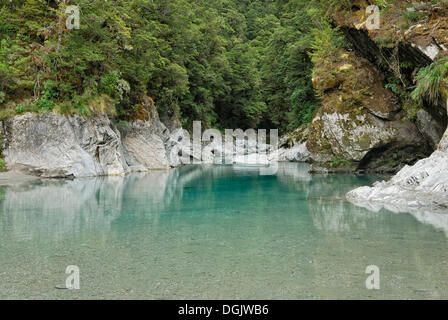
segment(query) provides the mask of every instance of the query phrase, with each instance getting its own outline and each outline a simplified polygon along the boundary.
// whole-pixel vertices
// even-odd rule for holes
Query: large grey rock
[[[178,167],[184,164],[188,164],[193,162],[193,158],[197,161],[201,160],[201,154],[193,154],[192,141],[189,134],[184,128],[178,128],[171,132],[165,144],[168,160],[171,167]],[[200,150],[201,146],[195,146]]]
[[[398,119],[391,121],[386,121],[375,116],[369,113],[354,116],[348,113],[343,114],[337,113],[324,113],[314,118],[313,122],[321,122],[319,134],[320,142],[325,141],[331,150],[331,156],[328,158],[336,157],[359,163],[370,151],[387,146],[395,146],[396,150],[406,146],[424,144],[423,138],[419,133],[411,122]],[[311,158],[318,163],[327,160],[321,152],[311,151]],[[311,144],[308,142],[307,147]]]
[[[448,130],[447,130],[439,145],[438,149],[428,158],[418,161],[414,166],[406,166],[394,176],[391,180],[378,182],[371,187],[363,187],[355,189],[347,194],[347,199],[355,204],[363,206],[383,206],[396,211],[409,211],[412,209],[425,207],[435,210],[448,210]]]
[[[430,148],[427,140],[412,121],[403,119],[406,115],[396,95],[384,86],[384,74],[366,58],[352,52],[338,50],[332,59],[322,59],[316,63],[313,74],[313,83],[321,99],[322,104],[314,116],[310,128],[310,135],[307,141],[307,147],[311,154],[312,170],[317,171],[321,168],[330,171],[362,171],[397,172],[403,165],[411,163],[434,150]],[[360,36],[359,40],[364,40],[365,33],[350,36]],[[330,75],[327,70],[333,70]],[[371,44],[369,39],[367,45]]]
[[[164,139],[167,139],[168,135],[167,129],[159,122],[137,120],[131,123],[128,128],[122,130],[123,139],[122,140],[125,151],[124,153],[127,163],[131,169],[131,171],[147,171],[153,169],[169,169],[170,167],[166,152]]]
[[[5,149],[3,153],[7,168],[11,170],[21,171],[30,174],[45,177],[80,177],[104,175],[121,175],[129,172],[129,168],[124,158],[120,133],[113,125],[106,115],[88,118],[77,116],[68,116],[50,113],[37,115],[27,113],[20,116],[13,117],[5,121]]]
[[[444,133],[444,129],[439,122],[436,121],[428,112],[422,109],[417,112],[416,122],[417,126],[420,131],[425,137],[430,144],[433,149],[435,149],[440,141]]]
[[[448,152],[448,129],[443,136],[438,146],[438,150],[445,152]]]
[[[305,143],[295,145],[290,148],[280,148],[278,152],[278,161],[289,162],[305,162],[309,160],[310,154],[306,146],[306,142],[303,142]]]

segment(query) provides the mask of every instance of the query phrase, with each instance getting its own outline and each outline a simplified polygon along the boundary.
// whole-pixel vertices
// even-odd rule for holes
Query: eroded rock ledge
[[[271,150],[271,145],[246,145],[248,156],[235,150],[224,148],[223,154],[203,151],[199,158],[191,151],[195,149],[213,151],[210,144],[204,141],[200,145],[193,148],[189,134],[183,128],[174,128],[171,132],[159,119],[156,112],[145,120],[136,120],[117,125],[104,114],[91,117],[71,116],[53,113],[37,114],[28,113],[12,117],[4,121],[0,121],[1,146],[0,150],[8,170],[44,178],[69,178],[122,175],[135,172],[146,172],[150,170],[165,170],[179,166],[194,159],[201,160],[205,163],[219,163],[223,156],[232,158],[234,163],[261,164],[269,164],[268,156],[257,158],[258,149]]]
[[[52,113],[36,114],[26,113],[26,114],[9,118],[2,123],[3,155],[8,170],[19,171],[24,173],[47,178],[70,177],[84,177],[106,175],[122,175],[137,171],[146,171],[152,169],[168,169],[170,166],[167,159],[164,142],[169,139],[169,132],[159,121],[137,121],[131,124],[125,131],[123,135],[109,118],[105,115],[92,117],[70,116]]]
[[[396,175],[391,180],[387,181],[376,182],[372,187],[363,187],[355,189],[347,194],[347,199],[353,203],[360,206],[377,208],[382,207],[395,211],[411,211],[417,208],[428,208],[434,210],[448,211],[448,129],[444,135],[437,149],[429,158],[421,160],[412,166],[406,166]]]

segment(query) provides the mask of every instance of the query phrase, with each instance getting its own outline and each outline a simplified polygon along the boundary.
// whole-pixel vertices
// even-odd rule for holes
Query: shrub
[[[91,112],[84,102],[83,99],[83,97],[76,95],[73,98],[73,105],[74,107],[80,115],[84,116],[88,116],[91,115]]]
[[[333,28],[328,21],[324,21],[320,28],[311,29],[314,37],[311,46],[312,51],[310,54],[313,63],[316,64],[321,60],[330,59],[334,54],[335,48],[343,48],[349,45],[345,40],[342,34],[338,28]]]
[[[402,11],[402,14],[405,18],[408,23],[415,23],[425,18],[426,17],[426,13],[415,12],[411,11],[410,12],[406,11]]]
[[[0,160],[0,172],[8,171],[7,170],[7,169],[4,161],[1,157]]]
[[[4,103],[6,100],[6,94],[2,91],[0,91],[0,104]]]
[[[108,74],[102,76],[101,79],[101,88],[103,92],[112,97],[114,97],[116,90],[117,85],[120,78],[120,75],[118,71],[113,71]]]
[[[417,83],[416,87],[411,94],[411,98],[416,101],[421,102],[425,99],[435,104],[438,104],[448,98],[448,57],[445,57],[433,63],[430,66],[423,68],[418,72],[416,77]]]
[[[125,95],[129,93],[131,88],[129,83],[125,80],[121,78],[121,73],[117,71],[112,71],[112,72],[101,77],[101,92],[106,94],[112,98],[117,100],[117,102],[122,101]]]
[[[51,80],[49,80],[45,82],[43,90],[40,98],[37,102],[36,104],[38,108],[39,109],[48,111],[53,109],[54,105],[53,99],[57,96],[57,83]]]
[[[20,114],[25,112],[26,110],[26,106],[22,104],[20,104],[16,106],[16,110],[15,110],[17,114]]]
[[[128,129],[130,126],[129,122],[124,120],[120,120],[117,125],[117,127],[121,130]]]
[[[53,109],[54,105],[54,103],[50,100],[40,98],[36,104],[38,108],[39,109],[43,110],[47,110],[48,111]]]

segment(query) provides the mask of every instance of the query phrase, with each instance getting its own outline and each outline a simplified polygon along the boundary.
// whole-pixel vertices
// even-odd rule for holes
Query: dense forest
[[[315,90],[312,83],[313,68],[332,57],[339,47],[350,51],[349,44],[332,22],[329,12],[343,8],[352,10],[353,1],[343,0],[142,0],[127,1],[75,0],[71,1],[41,0],[0,1],[0,118],[29,111],[44,112],[51,110],[62,113],[88,115],[104,112],[124,123],[132,119],[146,117],[149,100],[155,106],[165,124],[178,124],[190,130],[193,120],[201,120],[204,127],[227,128],[278,128],[282,134],[309,122],[320,104],[321,93]],[[445,60],[423,71],[416,77],[422,85],[414,92],[413,100],[417,101],[428,93],[432,97],[440,92],[446,74]],[[399,96],[406,107],[410,95],[407,89],[413,87],[403,82],[400,72],[390,72],[385,86]],[[79,6],[80,29],[68,29],[65,22],[69,15],[66,10],[69,5]],[[418,22],[419,14],[402,12],[402,16],[409,21]],[[387,11],[391,1],[371,1]]]
[[[142,110],[142,97],[151,97],[164,121],[181,123],[188,129],[193,120],[201,120],[204,126],[220,128],[277,127],[284,133],[310,121],[318,103],[311,81],[312,65],[310,52],[319,30],[325,29],[320,12],[320,2],[301,0],[197,0],[73,1],[16,0],[0,2],[0,108],[2,117],[29,111],[45,112],[46,110],[87,115],[97,112],[106,112],[123,121],[138,117]],[[80,29],[66,29],[66,8],[70,5],[78,5],[80,12]]]

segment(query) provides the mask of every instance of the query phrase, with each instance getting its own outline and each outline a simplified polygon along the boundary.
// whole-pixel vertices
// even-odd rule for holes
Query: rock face
[[[125,158],[132,171],[147,171],[153,169],[169,169],[170,165],[166,153],[165,144],[165,140],[169,137],[168,130],[159,122],[137,120],[129,125],[129,127],[121,130],[123,136],[122,141],[125,151]]]
[[[194,158],[196,161],[200,161],[202,155],[197,155],[193,153],[193,145],[192,140],[188,132],[184,129],[180,128],[175,128],[170,134],[165,142],[165,146],[167,151],[167,155],[169,163],[172,167],[177,167],[187,163],[192,163]],[[194,146],[199,149],[201,146]]]
[[[431,147],[435,150],[442,137],[444,132],[444,126],[437,121],[426,111],[426,110],[422,109],[417,112],[416,123],[419,130],[429,143]]]
[[[123,175],[133,172],[145,172],[151,170],[164,170],[190,163],[223,163],[224,157],[233,156],[233,163],[266,164],[270,162],[266,155],[262,158],[257,157],[258,148],[270,149],[270,145],[254,146],[245,146],[249,154],[239,153],[227,148],[223,150],[209,142],[203,141],[198,145],[194,144],[188,132],[178,127],[171,133],[159,119],[154,108],[152,113],[145,116],[144,120],[138,120],[128,123],[120,123],[117,127],[106,115],[90,117],[71,116],[49,113],[36,115],[29,113],[7,119],[1,124],[0,131],[2,135],[3,155],[8,170],[46,178],[89,177],[107,175]],[[302,144],[298,151],[306,153],[306,148]]]
[[[278,157],[278,161],[283,162],[306,162],[310,160],[310,153],[307,148],[306,141],[309,137],[310,131],[308,127],[300,127],[292,132],[280,138],[279,143]]]
[[[341,12],[334,14],[335,22],[340,28],[359,56],[367,60],[384,75],[391,72],[408,88],[415,84],[415,75],[422,67],[426,67],[439,58],[447,54],[448,46],[446,31],[448,24],[447,8],[436,3],[414,3],[397,1],[389,9],[390,14],[384,14],[381,18],[381,29],[367,32],[365,22],[368,14],[365,9],[369,3],[363,0],[356,0],[354,3],[359,10],[354,10],[348,15]],[[437,149],[430,157],[419,161],[414,166],[406,165],[391,180],[374,183],[373,187],[361,187],[348,193],[347,198],[354,203],[376,211],[384,207],[393,211],[404,211],[419,214],[418,220],[433,220],[429,214],[440,210],[446,211],[448,207],[448,131],[443,135],[444,130],[447,126],[446,106],[442,103],[423,101],[414,122],[419,131],[413,135],[421,135],[431,150]],[[427,18],[417,21],[400,21],[403,15],[397,13],[404,9],[410,12],[416,12]],[[415,140],[414,148],[408,143],[402,146],[403,152],[416,154],[416,148],[426,149],[421,139]],[[374,150],[360,162],[361,166],[369,162],[374,165],[378,165],[378,153]],[[378,151],[390,150],[391,144],[387,143]],[[390,151],[381,154],[390,155]],[[391,145],[397,145],[394,140]]]
[[[306,145],[310,153],[310,157],[313,164],[311,171],[396,171],[398,166],[415,162],[418,153],[429,154],[430,148],[425,138],[411,121],[402,121],[405,115],[392,92],[384,88],[383,82],[384,78],[374,66],[367,60],[352,53],[340,50],[330,59],[324,60],[317,64],[313,77],[313,81],[317,90],[322,97],[322,106],[318,111],[312,122],[311,133]]]
[[[278,152],[278,160],[282,162],[305,162],[310,159],[309,158],[310,154],[306,146],[306,142],[300,144],[296,144],[290,148],[280,148]]]
[[[130,123],[128,127],[122,129],[123,135],[110,120],[106,115],[91,117],[69,116],[51,113],[35,115],[28,113],[23,115],[10,118],[3,122],[3,155],[8,169],[42,177],[83,177],[107,175],[122,175],[137,171],[146,171],[152,169],[169,169],[170,165],[166,154],[165,143],[169,136],[169,132],[158,119],[140,120]]]
[[[382,206],[395,211],[408,211],[417,208],[425,207],[435,210],[444,210],[448,209],[448,129],[437,149],[429,158],[421,160],[413,166],[406,166],[396,175],[389,181],[376,182],[372,187],[362,187],[352,191],[347,194],[347,199],[355,204],[363,206]]]
[[[364,0],[353,0],[350,6],[334,6],[329,12],[333,23],[337,25],[349,46],[332,48],[321,56],[315,58],[312,82],[322,103],[310,126],[310,135],[305,146],[310,153],[308,159],[312,164],[311,171],[322,172],[358,171],[363,172],[397,172],[405,165],[412,165],[418,160],[428,156],[434,151],[443,134],[448,122],[445,105],[425,100],[417,106],[407,93],[415,86],[417,72],[448,53],[448,42],[446,35],[448,24],[448,8],[433,2],[422,6],[418,3],[396,1],[388,6],[388,13],[381,16],[381,27],[376,30],[367,30],[366,22],[371,15],[366,8],[373,2]],[[415,12],[427,18],[416,21],[403,20],[403,10]],[[283,152],[285,160],[301,158],[289,155]]]
[[[129,168],[123,156],[123,151],[119,132],[105,115],[93,118],[85,118],[77,116],[70,117],[51,113],[37,115],[27,114],[11,118],[5,121],[5,148],[3,153],[8,170],[16,170],[44,177],[78,177],[102,175],[118,175],[128,173]]]

